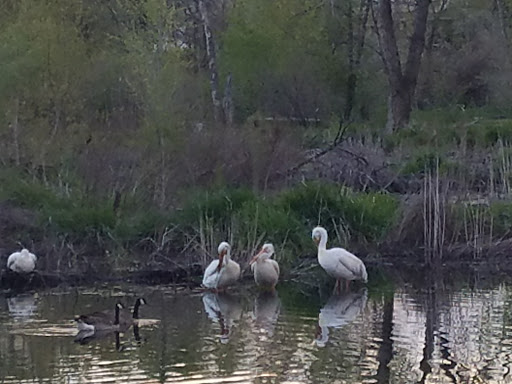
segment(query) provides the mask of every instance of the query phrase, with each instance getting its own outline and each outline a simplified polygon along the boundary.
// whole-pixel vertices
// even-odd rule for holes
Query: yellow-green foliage
[[[318,183],[308,183],[282,192],[274,196],[265,198],[259,197],[246,190],[225,190],[203,194],[202,198],[196,195],[176,218],[185,231],[198,231],[207,219],[210,226],[224,239],[230,234],[240,247],[247,248],[261,242],[271,241],[278,247],[285,258],[291,258],[314,249],[310,238],[313,227],[321,224],[330,232],[333,243],[339,243],[335,236],[341,229],[347,233],[351,240],[377,242],[386,234],[394,220],[398,209],[398,203],[396,199],[388,195],[377,193],[355,193],[348,189],[336,184]]]

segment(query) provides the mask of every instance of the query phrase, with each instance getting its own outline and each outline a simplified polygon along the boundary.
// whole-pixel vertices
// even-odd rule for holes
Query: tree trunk
[[[405,127],[409,122],[412,106],[412,96],[409,91],[406,87],[401,87],[393,92],[396,92],[390,94],[390,103],[388,106],[388,125],[386,128],[388,133],[392,133],[395,129]]]
[[[210,74],[210,79],[211,95],[213,108],[214,120],[218,123],[223,121],[222,106],[220,98],[216,57],[216,48],[210,25],[207,8],[203,0],[198,0],[198,6],[203,24],[205,43],[208,66]]]
[[[391,362],[393,355],[393,340],[392,336],[393,332],[393,323],[394,301],[394,295],[386,298],[385,299],[383,310],[382,326],[381,337],[382,341],[377,354],[378,366],[376,376],[376,380],[378,384],[388,384],[390,381],[390,372],[389,363]]]
[[[20,166],[20,158],[19,135],[19,98],[15,98],[14,112],[14,116],[13,120],[11,124],[13,144],[14,150],[14,158],[16,166]]]
[[[416,86],[421,62],[421,58],[425,44],[425,38],[430,0],[417,0],[414,18],[413,33],[410,40],[405,68],[403,72],[394,29],[395,27],[392,14],[391,0],[380,0],[378,8],[378,27],[381,31],[380,43],[390,89],[390,101],[388,107],[388,123],[386,129],[388,133],[406,126],[409,122],[412,106],[412,102]]]
[[[500,25],[500,27],[503,37],[506,42],[508,42],[508,38],[507,23],[508,16],[506,13],[505,7],[503,3],[503,0],[494,0],[495,10],[497,14]]]
[[[357,77],[356,68],[359,66],[365,42],[366,32],[366,28],[368,19],[370,4],[370,0],[361,0],[359,15],[359,23],[358,28],[357,41],[355,41],[353,19],[353,11],[351,2],[349,0],[348,19],[349,28],[348,39],[348,49],[349,73],[347,78],[346,101],[343,116],[346,121],[350,121],[355,103],[357,84]]]
[[[233,122],[233,117],[234,111],[233,111],[232,88],[232,73],[228,73],[226,80],[226,85],[224,91],[224,96],[222,105],[223,109],[223,113],[225,122],[228,126],[231,126]]]

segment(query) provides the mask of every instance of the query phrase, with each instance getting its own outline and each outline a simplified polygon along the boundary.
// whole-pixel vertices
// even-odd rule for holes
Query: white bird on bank
[[[273,245],[269,243],[265,243],[262,247],[260,252],[251,259],[250,263],[254,276],[255,281],[258,286],[266,288],[274,289],[278,281],[280,272],[278,263],[270,258],[275,252]]]
[[[348,289],[351,280],[360,280],[366,283],[368,278],[366,268],[364,264],[357,256],[342,248],[336,248],[326,249],[328,237],[327,231],[322,227],[315,227],[312,232],[312,238],[318,246],[318,262],[326,272],[337,280],[336,287],[340,292],[340,280],[343,279],[346,281],[346,288]]]
[[[35,268],[36,260],[37,262],[37,257],[24,248],[19,252],[15,252],[10,255],[7,261],[7,267],[11,270],[18,273],[28,273],[32,272]]]
[[[240,265],[231,259],[231,246],[226,242],[221,242],[218,248],[219,259],[211,262],[204,272],[203,282],[203,286],[209,289],[214,289],[216,290],[225,288],[230,285],[234,284],[240,277]]]

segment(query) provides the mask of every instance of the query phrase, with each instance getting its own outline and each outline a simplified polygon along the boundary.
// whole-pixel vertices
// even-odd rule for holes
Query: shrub
[[[278,259],[289,261],[295,256],[306,249],[310,241],[307,230],[303,226],[295,213],[282,207],[278,206],[272,202],[267,200],[253,201],[247,202],[237,214],[237,232],[242,244],[247,248],[253,248],[267,242],[273,243],[279,253]]]
[[[346,234],[347,239],[354,235],[357,240],[363,240],[378,241],[395,219],[398,204],[396,200],[388,195],[376,193],[355,193],[347,188],[335,184],[321,183],[314,182],[302,185],[282,193],[277,203],[295,213],[303,225],[310,230],[317,225],[322,225],[330,232],[339,233],[341,228]]]

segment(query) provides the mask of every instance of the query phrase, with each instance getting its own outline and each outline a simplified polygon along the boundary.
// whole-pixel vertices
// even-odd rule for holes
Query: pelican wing
[[[10,270],[15,263],[20,254],[19,252],[15,252],[10,255],[7,262],[7,266]]]
[[[215,288],[219,275],[218,271],[217,270],[219,264],[219,260],[217,259],[218,260],[213,260],[206,269],[204,273],[203,281],[203,285],[208,288]]]
[[[338,254],[337,261],[341,266],[351,272],[355,276],[361,278],[366,281],[367,277],[366,269],[363,262],[356,256],[350,252],[342,248],[334,248],[331,250],[336,250]]]
[[[271,264],[279,277],[280,273],[280,268],[278,263],[276,262],[278,261],[272,260],[270,259]]]

